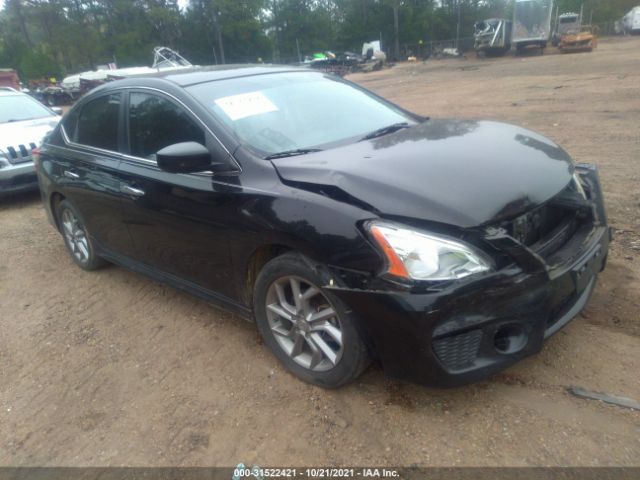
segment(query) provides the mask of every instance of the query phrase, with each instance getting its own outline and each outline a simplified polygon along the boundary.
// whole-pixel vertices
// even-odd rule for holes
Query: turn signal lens
[[[386,238],[384,234],[379,227],[375,225],[371,227],[371,232],[378,244],[382,249],[385,255],[389,265],[388,266],[387,273],[400,277],[409,279],[409,274],[406,269],[402,260],[397,254]]]

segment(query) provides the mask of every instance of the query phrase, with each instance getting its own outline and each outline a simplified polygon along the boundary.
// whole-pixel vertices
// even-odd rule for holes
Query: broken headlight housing
[[[578,173],[574,173],[573,176],[573,181],[575,190],[579,193],[582,198],[585,199],[587,198]]]
[[[386,257],[387,263],[387,273],[399,277],[412,280],[427,281],[438,281],[459,279],[472,275],[492,270],[491,261],[483,254],[472,247],[457,241],[410,228],[382,222],[373,222],[368,225],[369,232]]]

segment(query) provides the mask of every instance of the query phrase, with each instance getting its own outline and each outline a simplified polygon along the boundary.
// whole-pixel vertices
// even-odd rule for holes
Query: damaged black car
[[[487,121],[429,119],[407,111],[358,86],[331,75],[290,67],[247,66],[186,69],[115,81],[94,90],[77,103],[34,155],[43,201],[50,221],[61,234],[72,260],[81,268],[92,271],[110,261],[194,294],[255,322],[265,344],[290,372],[306,382],[334,388],[354,380],[374,360],[390,375],[431,386],[455,386],[481,379],[541,350],[544,340],[566,325],[584,308],[605,265],[610,237],[597,168],[574,162],[564,150],[545,137],[516,126]]]

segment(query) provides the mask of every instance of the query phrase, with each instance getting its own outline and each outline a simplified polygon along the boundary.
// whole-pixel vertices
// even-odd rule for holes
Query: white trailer
[[[542,54],[549,40],[551,32],[551,25],[553,6],[553,0],[514,0],[514,11],[512,35],[512,43],[515,47],[518,53],[529,47],[534,47],[539,48]]]
[[[623,17],[623,28],[625,34],[640,34],[640,5],[631,10],[628,14]]]

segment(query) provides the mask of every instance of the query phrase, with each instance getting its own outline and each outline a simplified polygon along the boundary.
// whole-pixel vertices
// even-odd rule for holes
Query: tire
[[[57,218],[60,230],[64,240],[65,245],[73,261],[81,268],[88,271],[95,270],[104,266],[107,262],[96,254],[96,250],[83,222],[78,212],[69,201],[63,200],[59,205],[57,211]]]
[[[368,350],[356,328],[353,315],[340,299],[330,292],[321,288],[329,280],[307,259],[298,253],[287,253],[272,260],[266,264],[257,277],[253,297],[254,313],[258,329],[265,343],[287,370],[303,381],[326,388],[337,388],[353,381],[365,370],[370,361]],[[299,291],[299,302],[295,301],[293,290]]]

